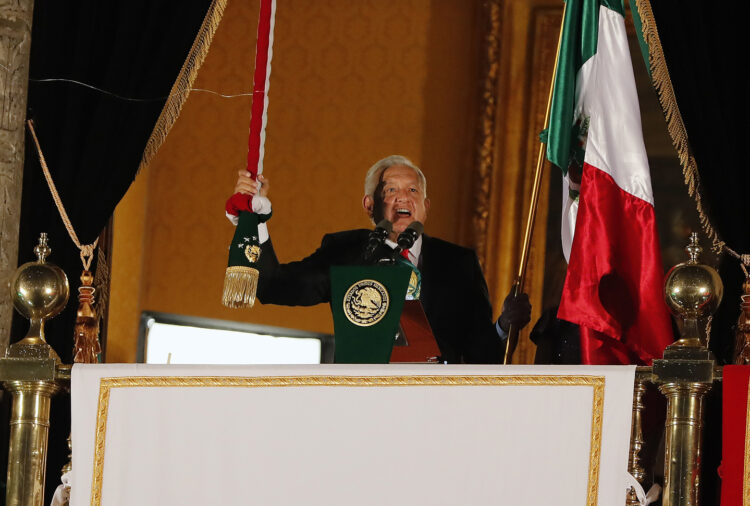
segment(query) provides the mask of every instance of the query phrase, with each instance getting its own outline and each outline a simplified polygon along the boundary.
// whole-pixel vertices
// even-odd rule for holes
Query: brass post
[[[44,322],[60,312],[68,300],[69,288],[66,276],[59,267],[46,263],[46,257],[52,252],[47,243],[46,234],[42,234],[35,250],[37,261],[26,263],[16,270],[10,284],[12,298],[15,308],[31,322],[27,336],[9,347],[4,357],[0,358],[0,380],[12,397],[12,409],[6,499],[7,506],[42,506],[44,499],[44,485],[50,417],[51,397],[61,389],[60,384],[70,379],[70,367],[61,364],[59,356],[46,342],[44,335]]]
[[[701,451],[703,420],[703,399],[712,386],[715,376],[714,372],[715,362],[710,352],[703,346],[682,345],[679,341],[665,349],[664,358],[654,361],[654,375],[660,391],[667,397],[667,417],[665,425],[665,479],[662,506],[698,506],[701,465]]]
[[[714,314],[722,298],[723,286],[715,269],[699,262],[700,248],[696,234],[692,234],[690,243],[686,249],[691,259],[673,267],[667,275],[665,282],[665,301],[673,314],[683,321],[680,339],[666,348],[662,359],[653,360],[653,374],[660,391],[667,397],[667,417],[665,431],[665,480],[662,506],[697,506],[699,499],[703,418],[703,399],[717,377],[714,357],[707,348],[699,330],[698,320]]]
[[[645,471],[642,465],[640,457],[640,452],[644,443],[642,428],[642,412],[644,408],[643,400],[643,396],[646,390],[646,381],[637,375],[634,385],[634,392],[632,412],[631,439],[631,444],[628,462],[628,472],[642,485],[644,485]],[[636,506],[640,504],[636,495],[635,490],[631,488],[627,493],[626,506]]]
[[[6,501],[7,506],[42,506],[44,501],[44,490],[51,398],[60,388],[54,381],[8,381],[3,384],[12,397],[12,417],[10,423],[10,449],[8,459],[8,475]]]
[[[665,437],[665,480],[663,506],[694,506],[698,504],[700,475],[703,403],[704,396],[712,386],[707,383],[692,383],[672,382],[660,385],[659,389],[667,398],[667,419]]]

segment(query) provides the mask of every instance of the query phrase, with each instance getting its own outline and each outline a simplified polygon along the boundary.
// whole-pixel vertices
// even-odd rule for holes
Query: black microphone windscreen
[[[385,229],[388,234],[392,233],[393,225],[389,220],[385,219],[382,219],[376,226],[376,228],[380,228]]]
[[[418,236],[422,235],[423,231],[424,231],[424,226],[421,222],[417,221],[413,221],[407,228],[414,230]]]

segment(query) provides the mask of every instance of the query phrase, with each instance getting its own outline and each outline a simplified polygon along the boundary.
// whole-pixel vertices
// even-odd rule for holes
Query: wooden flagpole
[[[540,142],[533,186],[522,246],[521,255],[516,278],[512,287],[514,298],[522,293],[529,253],[531,239],[533,234],[534,223],[544,168],[546,143]],[[552,77],[550,84],[543,129],[547,129],[548,125],[555,82],[567,5],[565,1],[563,11]],[[503,364],[511,364],[512,356],[517,345],[519,329],[517,325],[511,324],[508,333]]]

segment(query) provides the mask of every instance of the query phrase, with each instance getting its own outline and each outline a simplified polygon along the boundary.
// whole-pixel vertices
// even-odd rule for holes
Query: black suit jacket
[[[421,301],[441,352],[442,359],[452,363],[501,363],[504,346],[496,331],[486,283],[474,251],[424,234],[419,267],[422,276]],[[283,264],[279,264],[270,240],[263,244],[259,264],[261,274],[258,289],[258,299],[265,304],[296,305],[308,306],[331,301],[330,284],[330,267],[334,265],[354,265],[362,263],[362,255],[370,230],[360,229],[325,235],[320,246],[314,253],[302,260]]]

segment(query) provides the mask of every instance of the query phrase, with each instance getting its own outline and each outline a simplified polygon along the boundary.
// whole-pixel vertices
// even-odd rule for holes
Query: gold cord
[[[731,255],[737,259],[740,260],[740,264],[746,278],[750,278],[747,268],[750,264],[750,254],[740,254],[736,252],[727,246],[725,245],[722,247]]]
[[[42,169],[50,191],[59,213],[71,239],[80,251],[80,255],[83,266],[86,271],[90,270],[90,266],[93,259],[93,254],[98,242],[98,237],[92,244],[86,245],[81,244],[66,212],[50,173],[40,146],[33,124],[33,120],[27,120],[27,125],[34,140]]]

